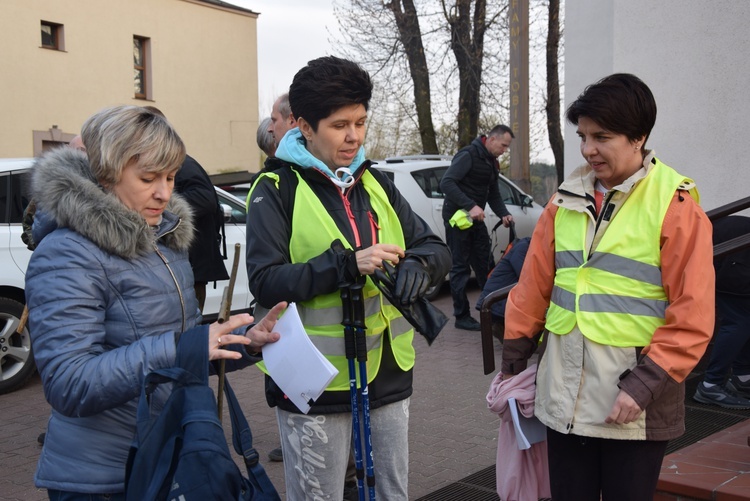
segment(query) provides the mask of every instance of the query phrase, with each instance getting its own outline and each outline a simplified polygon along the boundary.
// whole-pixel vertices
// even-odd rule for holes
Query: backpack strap
[[[265,470],[259,461],[259,455],[257,451],[253,446],[253,441],[252,432],[228,380],[225,379],[225,384],[224,388],[232,425],[232,442],[236,453],[242,456],[248,473],[248,478],[258,491],[262,492],[268,495],[275,494],[276,490],[269,478]]]

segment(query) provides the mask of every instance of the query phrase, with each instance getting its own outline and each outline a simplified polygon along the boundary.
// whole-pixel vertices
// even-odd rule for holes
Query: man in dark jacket
[[[195,292],[201,312],[205,304],[207,283],[230,279],[223,262],[224,258],[221,251],[221,231],[224,216],[214,187],[207,173],[197,161],[187,154],[184,161],[175,178],[174,190],[185,198],[191,207],[195,229],[193,241],[189,249],[189,260],[193,271],[195,284]],[[145,108],[162,117],[166,118],[163,112],[154,106],[145,106]]]
[[[227,280],[229,277],[223,261],[224,259],[221,250],[221,226],[223,222],[223,213],[214,187],[207,173],[197,161],[187,154],[185,159],[175,178],[175,191],[183,196],[190,205],[193,212],[195,231],[195,237],[189,249],[189,258],[195,281],[195,291],[202,312],[206,296],[206,286],[208,282]]]
[[[452,268],[450,272],[450,285],[457,328],[467,330],[480,331],[480,323],[470,315],[470,306],[465,290],[472,268],[482,289],[488,275],[491,246],[487,228],[484,222],[485,215],[484,210],[486,203],[502,219],[504,227],[508,227],[513,219],[503,202],[498,184],[499,168],[497,157],[503,154],[509,147],[514,136],[510,128],[504,125],[496,125],[487,136],[478,137],[468,146],[460,150],[453,158],[451,165],[441,180],[440,186],[445,195],[443,210],[447,242],[452,254]],[[473,223],[465,229],[451,223],[457,212],[463,210]]]

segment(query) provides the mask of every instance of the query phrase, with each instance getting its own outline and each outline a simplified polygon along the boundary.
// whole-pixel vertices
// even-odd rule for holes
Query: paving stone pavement
[[[416,499],[494,464],[496,455],[499,418],[487,409],[485,397],[493,376],[482,373],[480,333],[454,329],[451,299],[447,285],[434,303],[451,319],[433,345],[429,347],[421,335],[416,338],[417,359],[414,375],[414,393],[411,400],[409,447],[410,451],[409,498]],[[0,500],[47,500],[46,491],[33,487],[33,476],[41,447],[37,443],[37,436],[44,431],[50,408],[44,398],[40,379],[38,374],[20,391],[0,396],[1,409],[0,462],[4,473],[0,477]],[[250,368],[228,375],[252,429],[254,444],[271,479],[284,499],[285,495],[283,464],[268,461],[266,453],[278,446],[278,434],[274,410],[267,406],[263,392],[263,379],[259,369]],[[469,298],[473,305],[479,293],[475,286],[469,293]],[[224,415],[225,428],[229,427],[229,417]],[[496,349],[496,357],[499,362],[500,345]]]

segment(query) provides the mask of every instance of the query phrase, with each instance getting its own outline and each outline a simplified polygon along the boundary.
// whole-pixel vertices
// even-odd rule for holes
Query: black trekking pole
[[[340,288],[340,294],[342,302],[343,317],[342,322],[344,329],[345,352],[348,363],[349,375],[349,381],[352,415],[352,424],[354,447],[355,463],[359,500],[364,501],[364,474],[360,428],[357,389],[355,364],[356,350],[356,344],[354,326],[352,318],[352,311],[351,292],[349,284]]]
[[[367,347],[365,317],[365,303],[363,295],[364,283],[357,283],[350,287],[356,345],[357,360],[359,365],[362,405],[366,470],[366,478],[370,501],[375,501],[375,481],[372,448],[372,442],[370,420],[370,409],[367,368]]]

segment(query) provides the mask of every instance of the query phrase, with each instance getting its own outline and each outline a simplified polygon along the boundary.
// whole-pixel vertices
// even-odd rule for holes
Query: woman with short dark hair
[[[548,428],[547,441],[552,498],[556,501],[643,500],[653,498],[667,442],[684,433],[684,380],[702,356],[712,335],[714,318],[714,275],[712,265],[711,224],[700,206],[695,183],[663,163],[645,145],[656,119],[656,104],[649,87],[631,74],[613,74],[589,86],[567,109],[567,120],[576,125],[585,164],[573,171],[552,197],[536,227],[518,285],[511,292],[507,301],[502,373],[507,377],[520,373],[537,347],[535,334],[544,331],[536,380],[535,414]]]
[[[366,162],[363,145],[372,86],[368,73],[353,62],[335,57],[323,57],[310,62],[295,75],[288,95],[298,127],[287,132],[275,153],[285,166],[259,178],[248,199],[247,260],[250,288],[260,307],[271,305],[280,300],[295,301],[309,338],[340,372],[306,415],[301,412],[268,376],[266,396],[270,405],[277,407],[288,499],[340,499],[351,448],[352,426],[349,381],[342,322],[341,286],[362,283],[366,318],[368,386],[372,427],[372,446],[377,498],[391,500],[408,499],[408,413],[415,353],[412,343],[414,331],[397,309],[387,302],[370,278],[387,261],[397,267],[395,292],[402,304],[410,305],[425,295],[428,286],[441,283],[451,265],[448,248],[415,213],[390,180]]]

